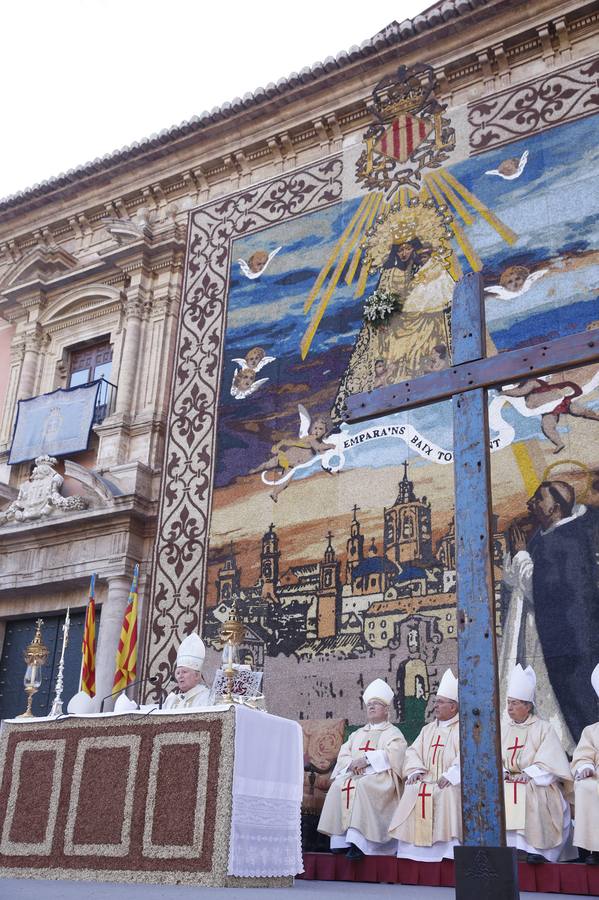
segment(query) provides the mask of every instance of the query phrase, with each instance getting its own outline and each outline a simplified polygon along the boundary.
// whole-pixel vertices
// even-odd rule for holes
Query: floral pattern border
[[[208,534],[210,520],[218,390],[232,242],[236,238],[339,202],[342,196],[343,159],[337,154],[294,172],[287,173],[260,185],[215,200],[190,214],[186,266],[186,280],[179,317],[179,327],[167,432],[157,534],[145,631],[144,674],[159,674],[164,682],[170,677],[181,638],[202,626]]]

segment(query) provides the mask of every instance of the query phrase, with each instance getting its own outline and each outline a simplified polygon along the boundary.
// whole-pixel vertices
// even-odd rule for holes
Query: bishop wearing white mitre
[[[567,757],[554,728],[548,721],[538,718],[534,711],[536,676],[530,665],[523,669],[519,663],[511,673],[507,693],[507,715],[502,722],[502,753],[503,757],[507,844],[526,852],[528,862],[557,861],[569,835],[570,825],[570,809],[565,797],[571,790],[572,777]]]
[[[175,674],[178,690],[168,694],[163,708],[167,710],[176,710],[187,709],[211,705],[209,700],[210,690],[202,681],[202,671],[205,655],[205,645],[197,633],[192,633],[181,642],[177,654]]]
[[[424,726],[416,740],[406,751],[403,772],[405,783],[403,795],[390,825],[390,834],[398,840],[397,857],[417,860],[438,861],[444,858],[453,858],[453,847],[462,840],[459,735],[458,681],[449,668],[441,677],[434,705],[435,720]]]
[[[401,794],[401,771],[407,743],[400,730],[388,721],[390,705],[394,695],[392,689],[381,679],[376,679],[364,690],[363,699],[367,716],[367,724],[351,734],[347,742],[342,745],[331,777],[332,783],[327,794],[318,826],[320,832],[330,835],[332,851],[347,852],[348,859],[358,859],[363,855],[395,854],[395,841],[389,840],[388,829],[390,820]]]
[[[574,846],[591,851],[585,862],[599,866],[599,721],[584,728],[573,756],[571,769],[574,775],[575,805]],[[592,685],[599,698],[599,663],[592,672],[591,679]]]

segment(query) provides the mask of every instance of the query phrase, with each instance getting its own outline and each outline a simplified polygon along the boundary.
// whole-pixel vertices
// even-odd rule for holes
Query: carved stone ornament
[[[89,503],[81,496],[62,497],[61,492],[64,481],[62,477],[55,469],[57,462],[55,458],[48,456],[40,456],[35,459],[35,466],[28,480],[20,486],[18,496],[4,511],[0,512],[0,526],[13,522],[23,522],[47,518],[57,511],[61,512],[85,509]]]

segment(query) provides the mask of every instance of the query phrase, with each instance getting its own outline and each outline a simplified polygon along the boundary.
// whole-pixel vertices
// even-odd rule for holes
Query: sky
[[[0,197],[5,197],[235,98],[366,40],[390,23],[410,18],[432,5],[431,0],[378,0],[374,5],[356,0],[302,0],[301,4],[271,0],[231,0],[212,3],[207,0],[10,0],[0,6],[0,32],[3,37],[0,70],[2,89],[3,140],[0,155]]]

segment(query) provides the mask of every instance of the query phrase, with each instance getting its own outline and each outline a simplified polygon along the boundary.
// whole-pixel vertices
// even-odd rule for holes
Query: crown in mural
[[[452,231],[450,225],[452,217],[447,207],[443,205],[438,206],[431,200],[422,201],[418,198],[411,198],[405,207],[392,206],[386,214],[378,219],[375,225],[367,234],[363,246],[371,271],[381,268],[387,259],[393,245],[411,243],[417,250],[426,250],[428,255],[436,259],[446,267],[449,267],[452,251],[451,243]]]

